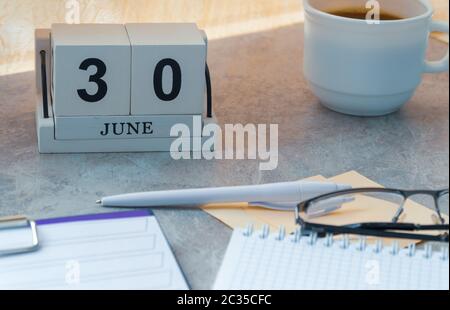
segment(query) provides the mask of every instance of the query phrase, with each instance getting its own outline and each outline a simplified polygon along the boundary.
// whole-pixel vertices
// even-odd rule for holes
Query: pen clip
[[[340,197],[342,198],[337,198],[331,199],[326,203],[324,203],[320,204],[320,207],[312,208],[306,213],[307,217],[311,219],[314,218],[322,217],[342,208],[342,205],[347,203],[352,202],[355,200],[353,197]]]
[[[249,207],[259,207],[273,210],[284,211],[294,211],[297,206],[298,202],[287,202],[283,203],[269,202],[250,202],[248,203]]]
[[[298,204],[297,202],[286,202],[282,203],[268,202],[251,202],[247,204],[250,207],[258,207],[279,211],[295,211],[296,208]],[[327,215],[341,208],[342,206],[341,204],[337,204],[335,205],[329,206],[320,210],[316,210],[316,212],[308,214],[308,218],[313,219],[311,218],[316,218]]]

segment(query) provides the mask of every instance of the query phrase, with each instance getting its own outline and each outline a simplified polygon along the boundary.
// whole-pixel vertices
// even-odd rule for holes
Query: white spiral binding
[[[357,251],[362,252],[366,251],[369,247],[367,243],[367,236],[360,236],[357,242],[351,242],[349,235],[342,235],[340,240],[336,240],[332,234],[326,234],[326,237],[319,239],[318,234],[314,232],[308,235],[304,235],[301,228],[297,227],[293,233],[289,235],[286,234],[286,229],[284,226],[280,226],[278,230],[272,235],[276,241],[283,241],[288,240],[293,243],[300,243],[304,242],[310,246],[316,246],[320,240],[325,247],[333,247],[337,241],[340,249],[346,250],[353,248]],[[381,254],[385,251],[394,256],[400,255],[401,250],[400,243],[397,241],[393,241],[389,248],[386,251],[382,239],[377,239],[374,245],[370,246],[373,252],[377,254]],[[449,250],[448,245],[442,246],[440,252],[434,252],[431,244],[427,243],[424,247],[423,254],[423,258],[430,259],[437,254],[442,261],[449,261]],[[256,234],[259,239],[268,239],[271,235],[269,225],[265,224]],[[415,257],[417,252],[415,243],[411,243],[405,250],[406,255],[409,257]],[[242,231],[245,237],[250,237],[255,233],[253,224],[248,224],[246,228]]]

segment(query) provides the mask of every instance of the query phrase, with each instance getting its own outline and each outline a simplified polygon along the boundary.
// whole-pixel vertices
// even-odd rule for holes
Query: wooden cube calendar
[[[211,112],[211,92],[208,69],[206,64],[207,46],[206,34],[194,24],[157,24],[84,24],[78,25],[56,24],[50,29],[39,29],[35,32],[37,104],[36,116],[39,152],[44,153],[168,151],[176,138],[170,135],[172,126],[181,123],[190,128],[191,136],[185,137],[193,148],[199,145],[191,142],[195,138],[203,138],[194,127],[214,121]],[[201,150],[191,149],[196,152]]]

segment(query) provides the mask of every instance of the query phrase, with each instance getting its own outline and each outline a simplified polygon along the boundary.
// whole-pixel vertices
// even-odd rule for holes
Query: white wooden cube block
[[[92,24],[73,25],[61,24],[54,24],[51,31],[52,37],[52,48],[53,58],[52,69],[53,73],[52,78],[53,108],[56,116],[120,115],[130,115],[130,107],[131,53],[131,48],[127,33],[124,25]]]
[[[206,43],[202,33],[195,24],[183,23],[174,24],[166,23],[162,24],[154,23],[150,24],[127,24],[126,27],[132,48],[131,115],[158,114],[202,114],[204,106],[205,86]]]

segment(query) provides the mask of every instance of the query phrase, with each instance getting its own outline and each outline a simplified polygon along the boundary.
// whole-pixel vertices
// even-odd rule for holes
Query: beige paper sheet
[[[229,204],[225,205],[214,205],[206,206],[202,209],[232,228],[240,228],[245,227],[252,222],[256,230],[264,224],[268,224],[271,230],[276,230],[282,225],[286,228],[287,234],[293,232],[296,228],[294,212],[284,211],[275,211],[254,207],[248,207],[247,204]],[[396,207],[385,202],[368,197],[364,197],[346,205],[343,209],[326,216],[320,218],[320,222],[336,225],[373,221],[386,221],[391,218],[395,212]],[[409,201],[405,206],[405,211],[401,218],[401,222],[408,222],[425,224],[427,223],[431,224],[436,222],[436,216],[433,211],[415,202]],[[355,171],[351,171],[328,179],[330,181],[341,183],[350,184],[353,188],[362,187],[382,187],[381,185],[374,182]],[[304,179],[309,180],[326,181],[327,179],[321,176]],[[411,241],[404,241],[401,245],[407,245]]]

